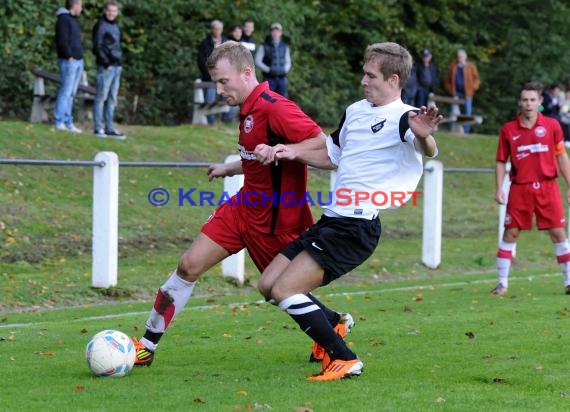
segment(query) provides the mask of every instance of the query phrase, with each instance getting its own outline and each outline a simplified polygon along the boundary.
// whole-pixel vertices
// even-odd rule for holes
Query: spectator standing
[[[255,25],[253,19],[247,19],[244,23],[242,28],[242,32],[241,43],[243,45],[251,51],[253,55],[255,55],[256,49],[256,44],[253,38],[253,34],[255,29]]]
[[[121,43],[121,33],[117,23],[117,18],[119,14],[119,6],[116,0],[109,0],[105,3],[103,14],[94,26],[92,31],[93,49],[97,64],[96,87],[96,93],[93,110],[94,124],[94,133],[100,138],[110,137],[122,140],[126,139],[124,134],[115,129],[113,121],[115,108],[116,107],[122,69],[121,62],[122,54]],[[103,115],[105,123],[105,128],[103,128]]]
[[[555,119],[559,122],[562,128],[566,147],[570,146],[570,126],[568,122],[568,117],[564,115],[565,111],[564,109],[565,103],[565,96],[561,89],[561,87],[557,82],[549,86],[542,94],[542,114]]]
[[[402,101],[406,104],[413,106],[415,103],[418,85],[417,80],[417,72],[415,64],[410,71],[410,76],[406,82],[402,90]]]
[[[223,33],[223,23],[219,20],[213,20],[210,25],[210,31],[198,46],[198,53],[197,60],[200,72],[201,72],[201,80],[204,81],[211,82],[212,80],[206,64],[207,59],[210,55],[215,47],[227,40]],[[204,97],[205,103],[213,103],[216,98],[216,87],[212,86],[204,89]],[[210,125],[214,123],[214,115],[207,115],[207,121]]]
[[[429,49],[423,49],[420,62],[413,67],[415,68],[418,86],[415,101],[415,107],[427,106],[429,93],[435,93],[439,80],[439,73],[437,65],[432,60],[432,54]]]
[[[274,23],[270,26],[271,32],[264,42],[258,49],[255,56],[255,62],[262,72],[264,80],[268,81],[270,90],[274,91],[285,97],[288,97],[288,82],[287,75],[291,68],[291,64],[290,49],[282,34],[283,29],[281,23]]]
[[[72,112],[73,108],[73,99],[76,93],[84,69],[82,38],[80,26],[77,18],[82,13],[82,0],[66,0],[65,7],[59,8],[56,13],[57,18],[55,30],[55,40],[58,59],[57,62],[60,72],[61,80],[56,100],[54,113],[55,129],[77,133],[81,133],[83,131],[74,125]]]
[[[472,106],[474,94],[480,88],[480,77],[476,65],[467,61],[467,54],[465,50],[461,49],[457,53],[457,60],[450,64],[447,71],[444,82],[444,86],[449,95],[465,100],[465,103],[462,107],[461,113],[468,115],[472,115]],[[465,125],[464,128],[465,133],[469,133],[471,129],[471,125]]]
[[[227,36],[228,40],[236,41],[237,42],[241,42],[241,39],[243,35],[243,31],[241,25],[237,24],[235,24],[231,26]]]

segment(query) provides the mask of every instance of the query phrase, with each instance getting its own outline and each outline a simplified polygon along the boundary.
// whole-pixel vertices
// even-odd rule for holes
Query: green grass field
[[[172,325],[151,368],[138,368],[125,378],[97,378],[90,376],[82,353],[91,335],[102,329],[114,328],[138,335],[148,308],[147,304],[122,304],[25,313],[4,313],[0,330],[0,361],[3,381],[0,402],[3,410],[163,410],[244,411],[248,410],[381,411],[561,411],[570,408],[570,386],[564,348],[568,338],[568,297],[562,294],[558,275],[513,278],[509,297],[498,298],[487,295],[493,283],[488,276],[455,277],[431,282],[391,281],[378,285],[333,286],[322,290],[324,300],[333,307],[351,311],[358,324],[346,340],[366,363],[362,377],[348,381],[324,383],[305,381],[305,376],[318,371],[318,365],[307,363],[310,341],[288,317],[269,304],[259,304],[257,295],[199,298],[193,300]]]
[[[366,364],[364,374],[360,379],[322,384],[303,380],[319,367],[306,362],[311,344],[286,315],[259,300],[255,287],[258,275],[250,261],[246,260],[246,284],[239,288],[221,278],[218,267],[206,274],[196,289],[196,296],[176,320],[161,345],[155,366],[137,370],[121,380],[91,378],[82,354],[91,336],[102,329],[117,328],[131,335],[141,335],[155,293],[213,208],[207,207],[151,207],[146,196],[153,187],[222,191],[221,181],[208,182],[203,169],[125,168],[120,169],[119,284],[115,289],[103,290],[90,288],[92,168],[42,167],[0,165],[0,405],[2,410],[175,410],[380,411],[570,410],[565,351],[568,326],[568,297],[564,295],[552,246],[546,234],[535,231],[522,234],[513,264],[511,289],[506,299],[488,296],[496,280],[497,215],[492,174],[445,173],[442,264],[437,270],[428,269],[421,264],[422,203],[382,214],[383,233],[380,246],[365,264],[333,285],[318,291],[333,307],[354,314],[358,325],[347,339]],[[122,142],[55,132],[50,126],[0,121],[0,158],[92,160],[98,151],[113,150],[125,161],[221,161],[235,150],[236,128],[176,127],[124,127],[130,139]],[[496,136],[461,137],[440,133],[437,138],[444,167],[493,167]],[[328,190],[328,173],[311,171],[310,191]]]

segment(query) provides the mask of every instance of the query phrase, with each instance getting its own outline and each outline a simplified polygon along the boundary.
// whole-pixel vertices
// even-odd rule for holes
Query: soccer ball
[[[119,377],[127,375],[134,365],[136,353],[132,340],[125,334],[116,330],[105,330],[95,334],[86,347],[85,356],[88,366],[93,373],[97,376],[108,377],[106,376]]]

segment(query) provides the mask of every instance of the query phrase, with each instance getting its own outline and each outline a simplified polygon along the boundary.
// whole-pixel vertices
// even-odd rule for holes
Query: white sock
[[[508,243],[504,241],[500,241],[499,248],[497,255],[497,259],[498,281],[503,287],[508,288],[508,280],[512,258],[512,253],[517,243]]]
[[[152,309],[146,323],[146,328],[152,332],[159,333],[164,333],[173,319],[184,307],[190,298],[196,283],[187,281],[178,276],[175,270],[164,284],[160,287]]]
[[[555,248],[555,252],[557,260],[560,265],[562,273],[564,280],[564,286],[570,286],[570,246],[568,240],[563,241],[565,242],[556,243],[554,244]]]

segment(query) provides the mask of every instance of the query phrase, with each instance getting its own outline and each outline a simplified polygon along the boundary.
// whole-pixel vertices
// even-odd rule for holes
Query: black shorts
[[[372,220],[344,217],[328,217],[323,215],[320,220],[281,251],[283,255],[292,260],[305,249],[324,270],[323,286],[327,284],[352,270],[364,262],[373,252],[378,244],[381,233],[381,225],[378,217]]]

